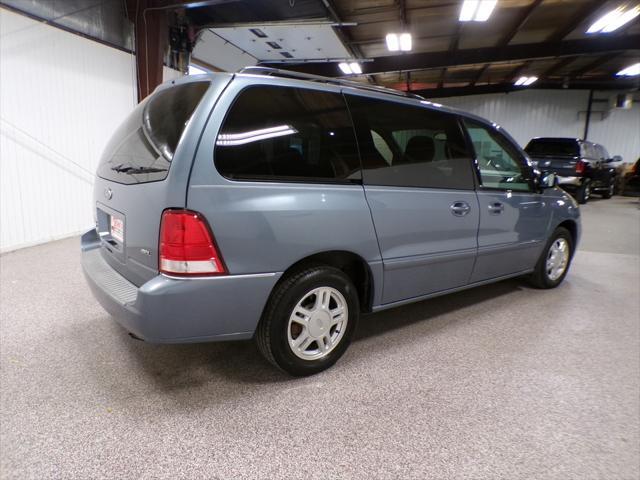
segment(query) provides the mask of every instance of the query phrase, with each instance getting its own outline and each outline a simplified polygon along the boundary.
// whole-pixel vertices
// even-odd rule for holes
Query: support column
[[[168,41],[168,29],[167,10],[163,8],[166,2],[162,0],[127,0],[127,16],[134,23],[136,70],[138,101],[142,101],[162,82],[163,74],[163,64]]]

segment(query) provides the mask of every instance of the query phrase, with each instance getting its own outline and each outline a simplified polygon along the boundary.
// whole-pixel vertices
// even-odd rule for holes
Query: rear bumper
[[[110,313],[124,328],[139,338],[152,343],[183,343],[245,339],[252,337],[269,295],[282,273],[274,273],[181,279],[158,275],[138,288],[119,274],[103,259],[96,233],[93,229],[82,236],[82,265],[85,276],[94,296],[106,311]]]
[[[571,176],[558,176],[558,184],[564,188],[568,187],[569,188],[576,188],[580,187],[583,183],[585,177]]]

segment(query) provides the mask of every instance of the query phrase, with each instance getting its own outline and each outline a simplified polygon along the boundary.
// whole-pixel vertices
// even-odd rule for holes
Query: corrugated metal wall
[[[0,252],[77,233],[89,228],[92,223],[91,193],[96,166],[103,148],[114,129],[137,103],[135,85],[135,63],[131,55],[0,8]]]
[[[507,94],[494,94],[436,99],[437,102],[477,114],[501,125],[523,146],[532,138],[537,136],[568,137],[583,137],[589,91],[567,90],[524,90]],[[589,140],[605,145],[612,155],[621,154],[626,162],[634,162],[640,155],[640,105],[637,101],[631,110],[609,109],[609,102],[595,102],[588,135]],[[616,93],[608,92],[595,92],[594,99],[609,99]]]

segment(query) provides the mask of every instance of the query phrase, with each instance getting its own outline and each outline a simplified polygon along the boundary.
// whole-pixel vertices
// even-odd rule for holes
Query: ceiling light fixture
[[[340,69],[343,73],[347,75],[354,74],[360,74],[363,72],[359,63],[354,62],[346,63],[348,62],[343,62],[338,65]]]
[[[631,65],[616,73],[617,76],[636,76],[640,75],[640,63],[636,63],[636,64]]]
[[[402,51],[410,51],[412,48],[412,38],[410,33],[406,33],[398,34],[394,33],[390,33],[386,35],[386,42],[388,50],[393,52],[401,50]]]
[[[400,50],[403,51],[410,51],[412,48],[412,39],[411,34],[407,33],[403,33],[399,36]]]
[[[390,33],[386,35],[386,41],[387,47],[389,51],[398,51],[400,48],[398,35],[394,33]]]
[[[608,12],[595,21],[588,29],[586,33],[590,34],[599,33],[608,33],[616,30],[634,19],[640,15],[640,4],[638,4],[628,10],[626,5],[620,6],[617,8]]]
[[[538,77],[533,76],[529,77],[523,76],[514,82],[515,87],[516,86],[528,86],[532,84],[538,80]]]
[[[497,0],[464,0],[461,9],[459,17],[459,21],[466,22],[471,21],[484,22],[488,20],[492,13],[497,3]]]

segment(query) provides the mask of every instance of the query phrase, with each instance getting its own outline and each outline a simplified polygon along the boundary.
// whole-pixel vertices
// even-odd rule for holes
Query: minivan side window
[[[504,136],[494,129],[469,119],[463,120],[473,144],[483,187],[519,191],[531,191],[529,176],[521,160],[521,156],[513,144]]]
[[[353,127],[344,99],[341,94],[297,88],[261,85],[247,87],[236,98],[224,121],[216,141],[214,157],[216,167],[223,176],[236,180],[296,180],[328,182],[357,180],[361,178],[360,164]]]
[[[470,190],[474,188],[471,156],[467,150],[462,131],[454,115],[422,107],[352,95],[346,95],[347,102],[354,119],[363,166],[363,179],[366,184],[373,185],[459,189],[466,189]]]

